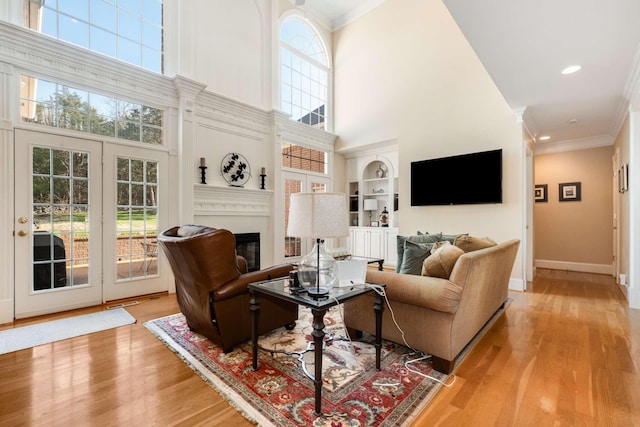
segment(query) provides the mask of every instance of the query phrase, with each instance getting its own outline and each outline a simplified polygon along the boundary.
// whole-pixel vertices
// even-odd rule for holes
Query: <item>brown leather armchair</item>
[[[186,225],[165,230],[158,236],[158,240],[171,265],[175,279],[178,304],[187,321],[190,329],[204,335],[226,352],[231,351],[234,346],[251,338],[251,321],[249,295],[247,285],[252,282],[257,282],[287,276],[293,265],[283,264],[252,272],[247,272],[246,260],[236,254],[235,236],[229,231],[202,226]],[[298,316],[298,308],[296,304],[261,296],[260,301],[261,306],[259,332],[261,334],[283,326],[293,327]]]

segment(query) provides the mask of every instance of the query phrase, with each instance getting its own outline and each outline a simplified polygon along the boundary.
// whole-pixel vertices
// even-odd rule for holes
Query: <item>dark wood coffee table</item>
[[[250,295],[250,308],[252,315],[252,333],[253,369],[258,370],[258,329],[260,308],[258,295],[263,294],[310,308],[313,315],[312,332],[314,347],[314,362],[315,374],[312,376],[305,371],[306,375],[314,382],[315,390],[315,415],[321,415],[322,385],[322,356],[325,325],[323,319],[329,308],[370,292],[376,292],[376,296],[373,307],[376,318],[376,335],[375,340],[376,362],[376,369],[380,371],[380,365],[382,334],[381,330],[382,324],[383,296],[371,287],[364,285],[355,285],[351,287],[332,288],[328,297],[323,299],[313,299],[305,293],[292,292],[289,286],[289,278],[267,281],[248,284]],[[371,285],[384,289],[384,285]]]

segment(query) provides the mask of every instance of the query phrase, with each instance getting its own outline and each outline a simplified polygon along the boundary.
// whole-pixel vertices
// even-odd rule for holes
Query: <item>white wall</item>
[[[399,146],[399,211],[398,226],[401,234],[413,234],[419,231],[471,234],[490,237],[497,241],[524,238],[522,186],[524,146],[522,127],[440,0],[388,0],[379,7],[334,34],[336,133],[339,137],[339,148],[343,149],[396,138]],[[409,170],[411,161],[498,148],[503,148],[503,203],[496,205],[411,207]],[[523,289],[522,246],[511,277],[515,288]],[[442,179],[455,179],[455,170],[448,176],[436,176],[424,186],[435,185]]]

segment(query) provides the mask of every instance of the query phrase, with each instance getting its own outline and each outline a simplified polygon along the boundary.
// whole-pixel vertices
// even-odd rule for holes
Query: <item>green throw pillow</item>
[[[435,234],[422,234],[409,236],[405,236],[397,235],[397,257],[396,272],[399,273],[403,262],[405,242],[408,240],[418,243],[434,243],[440,240],[441,233]]]
[[[399,273],[404,274],[421,275],[422,267],[424,261],[430,254],[433,246],[435,242],[421,243],[414,242],[408,239],[404,242],[404,251],[403,258]]]

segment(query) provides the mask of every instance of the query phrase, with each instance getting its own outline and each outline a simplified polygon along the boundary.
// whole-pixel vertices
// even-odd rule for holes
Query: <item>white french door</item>
[[[101,190],[102,182],[102,147],[100,142],[84,139],[27,131],[16,129],[15,134],[15,246],[15,318],[21,318],[98,304],[102,303],[102,285],[101,281],[102,265],[102,231],[101,226],[102,204]]]
[[[161,276],[162,268],[157,238],[158,232],[165,228],[160,209],[160,203],[167,199],[166,193],[168,177],[166,152],[135,147],[106,144],[104,152],[104,175],[110,182],[104,188],[104,233],[105,247],[112,248],[104,253],[105,266],[104,275],[104,297],[106,301],[133,297],[167,290],[166,280]]]
[[[17,129],[15,135],[16,183],[15,196],[15,318],[21,318],[99,304],[113,300],[166,291],[168,280],[162,280],[162,267],[156,240],[157,234],[164,226],[160,202],[166,200],[167,153],[153,148],[140,147]]]
[[[327,192],[330,182],[330,178],[317,176],[310,174],[287,171],[283,171],[284,217],[284,253],[285,259],[290,260],[301,257],[311,252],[314,242],[310,239],[303,239],[296,237],[291,237],[287,235],[287,229],[289,214],[290,196],[295,193],[302,192]]]

